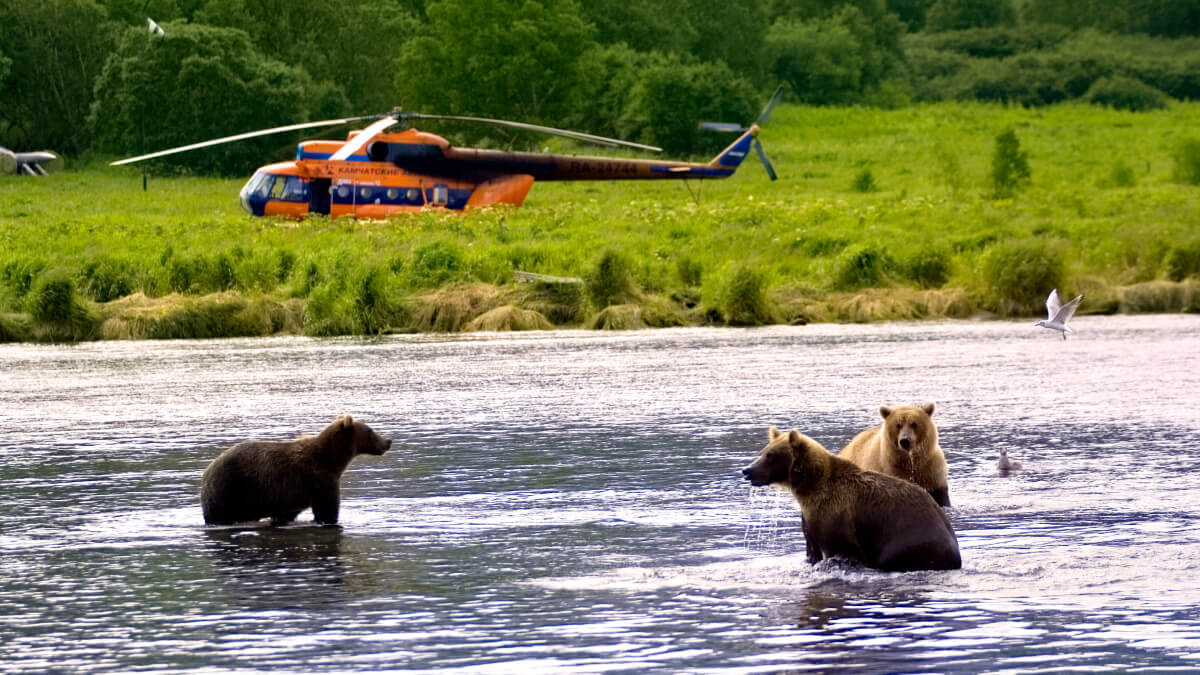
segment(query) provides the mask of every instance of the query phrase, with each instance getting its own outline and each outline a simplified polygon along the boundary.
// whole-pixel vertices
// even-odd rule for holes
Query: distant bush
[[[997,243],[984,254],[982,268],[987,297],[992,308],[1000,314],[1007,316],[1028,316],[1044,312],[1045,299],[1050,290],[1061,286],[1065,275],[1065,261],[1061,250],[1054,243],[1038,239]]]
[[[951,255],[947,249],[936,246],[929,246],[922,249],[906,261],[905,267],[908,278],[923,288],[940,288],[949,280],[951,269]]]
[[[1168,255],[1167,260],[1167,275],[1170,280],[1178,282],[1190,277],[1200,277],[1200,240],[1174,247]]]
[[[766,293],[766,277],[764,273],[748,265],[741,265],[734,269],[722,290],[720,301],[720,309],[727,324],[738,326],[754,326],[774,323],[776,318]]]
[[[1015,25],[1016,20],[1016,11],[1011,0],[934,0],[926,14],[926,30],[933,32]]]
[[[1103,77],[1095,81],[1081,98],[1088,103],[1105,105],[1118,109],[1139,112],[1166,108],[1168,98],[1163,92],[1138,80],[1118,75],[1111,77]]]
[[[1136,183],[1136,177],[1132,168],[1119,159],[1113,165],[1110,175],[1111,184],[1117,187],[1133,187]]]
[[[615,251],[609,250],[602,254],[596,264],[585,276],[585,285],[588,296],[594,306],[601,309],[611,305],[627,304],[636,300],[638,295],[632,272],[632,265],[625,256]]]
[[[862,193],[875,192],[878,188],[876,182],[870,169],[863,169],[855,178],[851,186],[853,191]]]
[[[874,245],[865,245],[844,251],[836,261],[832,287],[836,290],[855,290],[863,288],[874,288],[886,285],[895,266],[895,262],[886,250]]]
[[[995,197],[1002,198],[1010,197],[1030,182],[1031,174],[1027,153],[1020,148],[1020,144],[1013,128],[996,136],[992,162],[991,175]]]
[[[1200,138],[1191,138],[1182,142],[1173,155],[1175,164],[1173,172],[1173,179],[1177,182],[1192,185],[1200,185]]]
[[[1029,52],[1046,50],[1059,46],[1070,34],[1070,30],[1059,26],[1045,24],[1016,27],[1004,26],[913,34],[905,38],[906,49],[928,49],[980,58],[1003,58]]]

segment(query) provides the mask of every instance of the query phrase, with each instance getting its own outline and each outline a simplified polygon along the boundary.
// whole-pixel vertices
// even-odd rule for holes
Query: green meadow
[[[607,328],[1035,316],[1053,286],[1064,295],[1086,294],[1080,313],[1200,311],[1200,104],[1175,103],[1163,111],[1135,113],[1079,104],[1035,109],[955,102],[898,109],[779,107],[760,136],[781,178],[771,183],[753,156],[727,181],[536,183],[523,207],[481,210],[462,215],[428,212],[381,221],[260,219],[242,213],[235,198],[245,178],[150,177],[146,192],[138,168],[111,169],[99,162],[42,178],[0,177],[0,341],[213,337],[286,333],[320,335],[574,327]],[[1029,166],[1029,179],[998,191],[992,176],[998,135],[1013,129]],[[517,278],[518,271],[579,281]]]

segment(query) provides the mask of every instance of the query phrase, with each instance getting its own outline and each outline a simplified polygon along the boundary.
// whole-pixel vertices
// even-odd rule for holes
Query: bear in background
[[[292,522],[305,508],[311,508],[315,522],[330,525],[337,524],[340,501],[340,478],[350,461],[359,454],[381,455],[391,447],[391,441],[380,436],[364,423],[356,421],[349,415],[340,416],[317,436],[306,436],[288,441],[245,441],[225,450],[212,461],[201,477],[200,494],[205,523],[210,524],[231,524],[269,517],[275,526]]]
[[[815,563],[826,557],[840,556],[855,560],[869,567],[886,571],[942,570],[961,568],[961,558],[956,537],[948,517],[927,492],[908,481],[861,469],[854,464],[831,454],[822,445],[793,429],[785,435],[772,425],[769,430],[769,441],[755,461],[741,471],[753,485],[781,484],[788,486],[800,505],[809,563]]]
[[[943,450],[939,446],[937,429],[932,417],[936,406],[932,402],[917,406],[881,406],[879,411],[884,423],[856,435],[847,446],[840,451],[839,456],[854,463],[863,469],[905,479],[927,490],[939,506],[949,507],[948,482],[948,470]]]

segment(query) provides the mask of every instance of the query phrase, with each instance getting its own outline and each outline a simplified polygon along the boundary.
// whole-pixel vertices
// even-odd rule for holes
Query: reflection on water
[[[6,495],[0,506],[0,672],[455,669],[481,672],[651,670],[1035,671],[1200,669],[1200,400],[1200,316],[1082,317],[1066,343],[1021,323],[973,322],[604,333],[575,332],[340,340],[281,339],[101,343],[73,346],[0,345],[0,476]],[[887,575],[834,560],[808,565],[791,495],[747,486],[737,472],[763,446],[767,425],[794,426],[834,449],[875,421],[879,404],[936,400],[964,569]],[[353,413],[396,442],[387,456],[355,459],[343,481],[342,528],[314,527],[307,516],[285,528],[204,528],[196,493],[200,472],[221,449],[246,438],[287,438],[318,431],[340,412]],[[1025,467],[1005,477],[994,470],[1000,448]]]

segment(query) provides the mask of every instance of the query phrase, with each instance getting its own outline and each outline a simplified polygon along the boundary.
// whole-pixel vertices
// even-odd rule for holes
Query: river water
[[[581,331],[318,340],[301,338],[90,343],[73,346],[0,345],[0,672],[362,672],[448,670],[489,673],[647,671],[1003,672],[1200,671],[1200,315],[1079,317],[1067,342],[1026,322],[947,322],[598,333]],[[765,443],[768,424],[798,428],[835,450],[876,420],[880,404],[935,401],[964,567],[954,572],[880,573],[836,560],[808,565],[791,496],[746,485],[738,472]],[[319,431],[339,413],[351,413],[395,441],[386,456],[357,458],[343,478],[342,529],[313,527],[309,512],[286,528],[204,528],[197,496],[199,473],[221,449],[246,438],[289,438]],[[1005,477],[994,470],[1001,447],[1025,468]]]

